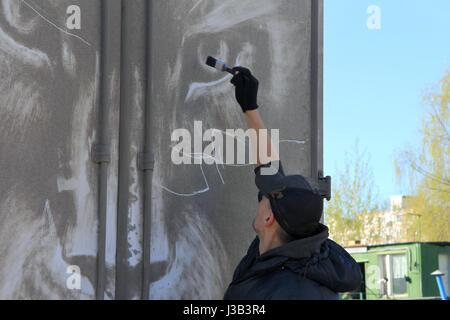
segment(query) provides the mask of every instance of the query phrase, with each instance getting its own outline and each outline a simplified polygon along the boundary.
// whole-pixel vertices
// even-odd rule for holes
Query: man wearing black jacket
[[[247,253],[235,270],[232,281],[224,295],[224,300],[307,299],[338,299],[338,292],[351,291],[359,287],[362,279],[360,268],[353,258],[340,246],[328,238],[328,228],[320,222],[323,210],[323,199],[319,192],[301,175],[285,175],[279,157],[272,148],[270,138],[264,131],[264,125],[259,115],[257,101],[258,81],[247,68],[235,67],[231,82],[236,88],[236,98],[246,117],[249,128],[257,131],[257,141],[251,141],[259,146],[258,138],[266,140],[268,153],[273,161],[263,164],[258,151],[255,172],[255,182],[258,188],[258,209],[252,225],[257,236],[250,246]],[[261,174],[263,169],[272,169],[273,174]]]

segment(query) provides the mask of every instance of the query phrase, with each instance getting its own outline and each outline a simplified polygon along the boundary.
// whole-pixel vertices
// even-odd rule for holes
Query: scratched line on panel
[[[209,184],[203,169],[203,160],[200,165],[200,169],[205,183],[207,187],[203,189],[198,191],[194,191],[193,193],[188,193],[182,194],[184,193],[178,193],[168,188],[161,185],[159,185],[160,187],[168,192],[178,196],[187,197],[195,196],[199,194],[205,193],[210,190]],[[188,154],[185,155],[195,158],[195,156],[199,154],[197,153],[192,153]],[[203,155],[199,158],[203,159]],[[178,150],[180,149],[174,148]]]
[[[306,142],[307,141],[292,140],[280,140],[280,144],[282,142],[287,142],[299,144],[305,144]]]
[[[39,12],[25,0],[21,0],[22,2],[23,3],[32,10],[40,17],[55,28],[64,33],[70,36],[74,37],[80,40],[84,43],[89,46],[91,46],[91,43],[90,43],[81,37],[65,30],[58,26],[54,23],[44,16]]]
[[[198,6],[203,0],[198,0],[196,4],[190,9],[188,13],[190,14],[194,9],[195,11],[196,6],[197,8]]]
[[[216,85],[224,83],[233,77],[229,74],[215,81],[207,82],[195,82],[190,84],[188,92],[185,99],[185,102],[188,102],[192,97],[196,98],[200,96],[205,93],[208,88],[216,86]]]
[[[188,197],[196,196],[197,195],[208,192],[210,188],[207,177],[204,172],[203,165],[203,161],[204,157],[216,160],[219,158],[203,153],[186,153],[182,152],[183,156],[185,155],[195,159],[201,159],[202,161],[200,165],[200,169],[205,183],[207,188],[189,193],[179,193],[172,190],[164,186],[156,184],[161,188],[166,191],[177,196]],[[220,163],[224,169],[224,166],[235,167],[251,166],[254,164],[228,164]],[[293,140],[280,140],[280,143],[288,142],[286,143],[305,144],[307,141]],[[219,169],[217,161],[215,161],[215,166],[221,180],[222,184],[226,184]],[[215,129],[212,131],[217,131],[233,136],[238,137],[221,130]],[[180,149],[175,147],[171,147],[178,151],[183,151]]]

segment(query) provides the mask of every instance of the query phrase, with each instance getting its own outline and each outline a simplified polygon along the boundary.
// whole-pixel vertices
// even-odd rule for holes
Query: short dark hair
[[[295,238],[282,229],[282,228],[279,224],[277,230],[276,228],[276,233],[281,242],[285,244],[286,243],[296,240],[296,238]]]

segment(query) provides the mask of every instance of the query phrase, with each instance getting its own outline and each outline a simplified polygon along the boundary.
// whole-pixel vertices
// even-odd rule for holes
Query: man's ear
[[[268,227],[272,225],[275,221],[274,215],[272,211],[268,211],[270,212],[265,216],[264,223],[266,227]]]

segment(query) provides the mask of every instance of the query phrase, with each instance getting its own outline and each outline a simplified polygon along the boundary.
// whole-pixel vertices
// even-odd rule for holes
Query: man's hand
[[[236,87],[235,92],[236,98],[242,109],[244,113],[250,110],[254,110],[258,109],[257,98],[258,89],[259,83],[257,79],[252,75],[249,69],[242,67],[236,67],[231,70],[235,75],[230,82]]]

